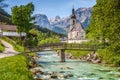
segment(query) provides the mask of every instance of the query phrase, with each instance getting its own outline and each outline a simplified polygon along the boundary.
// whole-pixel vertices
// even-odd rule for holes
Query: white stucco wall
[[[71,31],[73,32],[69,32],[68,34],[68,38],[69,40],[74,39],[81,40],[85,39],[85,32]]]
[[[91,40],[68,40],[68,43],[80,43],[85,42],[89,42]]]

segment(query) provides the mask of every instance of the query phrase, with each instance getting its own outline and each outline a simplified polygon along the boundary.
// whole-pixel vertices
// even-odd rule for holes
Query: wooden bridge
[[[45,44],[40,46],[34,47],[26,47],[30,50],[32,51],[30,52],[37,52],[51,50],[60,50],[60,52],[61,62],[65,62],[65,50],[76,50],[89,51],[95,51],[100,47],[98,45],[94,45],[84,44],[72,44],[62,43],[59,43],[55,44]],[[50,48],[51,49],[46,49],[46,48]]]

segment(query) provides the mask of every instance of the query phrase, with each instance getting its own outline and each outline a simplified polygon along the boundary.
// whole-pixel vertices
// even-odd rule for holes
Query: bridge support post
[[[60,56],[61,62],[65,62],[65,51],[66,50],[62,49],[60,51]]]

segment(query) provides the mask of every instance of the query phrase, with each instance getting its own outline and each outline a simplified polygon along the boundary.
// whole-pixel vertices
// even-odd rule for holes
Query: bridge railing
[[[58,50],[60,49],[71,50],[82,50],[95,51],[99,48],[99,45],[95,45],[83,44],[74,44],[60,43],[57,43],[53,44],[46,44],[34,47],[30,46],[28,48],[32,51],[40,51],[46,48],[50,48]]]

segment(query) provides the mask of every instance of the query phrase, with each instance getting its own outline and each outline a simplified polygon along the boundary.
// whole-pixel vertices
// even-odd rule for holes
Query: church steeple
[[[70,17],[70,25],[72,29],[73,25],[74,27],[76,23],[76,19],[74,7],[73,7],[72,11],[72,15]]]
[[[72,18],[76,19],[74,7],[73,6],[72,13],[71,18]]]
[[[73,14],[75,14],[74,11],[75,13],[74,8],[73,6],[72,13]]]

